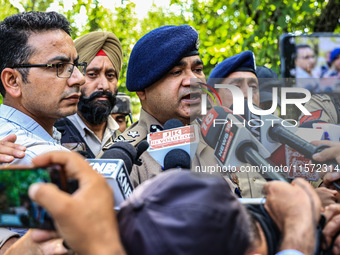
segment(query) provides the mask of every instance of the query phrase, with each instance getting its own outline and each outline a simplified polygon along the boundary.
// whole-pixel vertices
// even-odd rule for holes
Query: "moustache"
[[[97,98],[104,97],[102,96],[107,96],[109,102],[111,102],[111,103],[115,101],[115,96],[112,92],[108,91],[97,91],[91,94],[91,95],[87,97],[83,95],[81,95],[80,100],[82,100],[86,102],[90,102],[95,100]]]

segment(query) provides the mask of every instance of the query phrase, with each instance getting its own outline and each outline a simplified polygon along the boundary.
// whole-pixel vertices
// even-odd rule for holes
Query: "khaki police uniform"
[[[133,146],[137,146],[139,142],[146,139],[148,133],[160,131],[163,129],[163,126],[151,115],[142,109],[140,115],[140,120],[132,125],[122,134],[118,136],[115,140],[116,142],[121,141],[130,142]],[[141,156],[142,166],[134,165],[131,172],[130,177],[134,187],[162,172],[163,171],[160,165],[150,156],[148,152],[144,152]],[[200,137],[200,141],[192,163],[192,167],[193,171],[198,169],[202,169],[205,173],[207,168],[203,166],[217,166],[218,163],[213,154],[213,149],[204,142],[202,137]],[[230,180],[229,175],[226,175],[225,178],[229,185],[232,192],[234,192],[237,185]],[[209,172],[213,173],[210,167]],[[196,121],[192,124],[198,124]]]
[[[306,115],[302,114],[299,118],[299,124],[310,121],[315,120],[320,120],[333,124],[338,124],[339,122],[339,112],[340,106],[339,99],[335,96],[330,97],[329,95],[325,94],[314,94],[311,98],[304,106],[312,115]]]

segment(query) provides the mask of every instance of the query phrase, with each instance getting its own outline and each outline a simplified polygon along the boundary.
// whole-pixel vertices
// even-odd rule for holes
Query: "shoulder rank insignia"
[[[138,131],[129,131],[127,135],[133,138],[135,138],[140,136],[138,133]]]

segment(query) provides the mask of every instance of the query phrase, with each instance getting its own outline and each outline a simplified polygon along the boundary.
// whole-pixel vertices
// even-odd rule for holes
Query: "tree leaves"
[[[71,22],[74,31],[73,39],[91,31],[101,30],[114,32],[121,41],[124,54],[124,62],[119,81],[119,90],[128,93],[132,98],[134,113],[139,111],[139,101],[134,93],[129,93],[125,87],[127,63],[133,46],[142,35],[160,26],[174,24],[174,25],[187,24],[196,28],[200,36],[200,52],[204,65],[204,71],[207,77],[214,66],[226,58],[246,50],[251,50],[255,53],[257,65],[266,65],[278,73],[280,69],[279,49],[278,44],[280,35],[287,32],[306,31],[310,32],[327,30],[340,32],[339,15],[339,0],[306,0],[302,1],[296,0],[284,0],[280,1],[264,0],[227,0],[223,1],[217,0],[171,0],[169,8],[153,6],[143,20],[137,20],[135,12],[135,4],[128,0],[123,0],[123,6],[116,6],[112,10],[102,7],[100,0],[89,1],[85,0],[77,0],[71,10],[61,11]],[[45,11],[47,7],[53,0],[23,0],[19,1],[25,8]],[[18,8],[12,6],[8,1],[0,0],[0,8],[6,11],[0,13],[0,19],[19,11]],[[87,20],[84,26],[80,25],[80,12],[87,14]],[[60,9],[64,10],[63,0],[59,0]]]

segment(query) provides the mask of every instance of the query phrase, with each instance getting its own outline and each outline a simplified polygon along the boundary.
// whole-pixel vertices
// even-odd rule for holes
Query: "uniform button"
[[[254,183],[256,180],[256,178],[254,177],[252,179]]]

